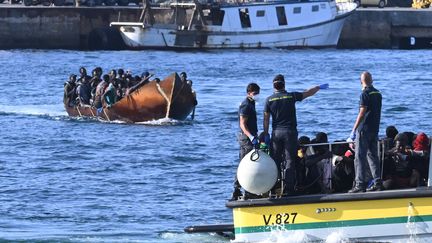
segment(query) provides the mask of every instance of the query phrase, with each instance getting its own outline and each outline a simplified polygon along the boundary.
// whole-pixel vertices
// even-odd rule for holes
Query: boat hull
[[[104,108],[99,113],[94,107],[88,106],[78,106],[70,107],[65,104],[65,108],[69,116],[78,117],[96,117],[110,121],[114,120],[118,120],[130,123],[150,121],[165,118],[170,118],[178,120],[184,120],[193,110],[196,104],[196,97],[190,85],[181,81],[180,77],[174,73],[159,83],[151,82],[141,87],[129,95],[123,98],[109,108]]]
[[[363,193],[357,195],[347,194],[295,197],[291,199],[259,199],[234,202],[229,202],[227,206],[233,208],[233,212],[235,235],[235,242],[260,242],[277,237],[287,238],[298,233],[303,234],[307,240],[325,240],[330,235],[336,233],[345,239],[359,240],[363,241],[372,240],[389,240],[432,237],[432,189],[428,190],[404,190],[387,192]]]
[[[186,30],[179,29],[178,26],[158,24],[146,26],[141,23],[131,23],[127,26],[122,26],[121,22],[111,24],[114,26],[119,26],[122,37],[126,45],[132,49],[235,49],[272,48],[326,47],[331,47],[337,45],[339,38],[345,19],[354,11],[355,7],[348,5],[347,10],[332,17],[330,12],[320,18],[309,21],[295,20],[296,15],[292,18],[294,23],[284,26],[271,26],[265,27],[265,23],[257,24],[255,28],[237,29],[226,26],[204,26],[199,30],[194,29]],[[256,19],[256,22],[263,21],[260,19]],[[327,5],[330,10],[331,5]]]

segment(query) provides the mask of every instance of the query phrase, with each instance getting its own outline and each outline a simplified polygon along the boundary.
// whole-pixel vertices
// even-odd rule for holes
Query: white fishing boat
[[[112,22],[111,26],[119,27],[123,39],[128,47],[135,49],[159,48],[164,49],[214,49],[237,48],[274,48],[309,47],[325,47],[336,46],[345,20],[358,6],[352,2],[337,2],[332,0],[310,1],[271,1],[230,4],[201,4],[196,1],[192,3],[171,3],[170,6],[172,18],[166,23],[159,23],[154,17],[153,12],[148,2],[144,4],[144,9],[139,22]]]

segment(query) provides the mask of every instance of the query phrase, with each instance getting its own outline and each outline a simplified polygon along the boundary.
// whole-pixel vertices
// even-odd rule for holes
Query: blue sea
[[[246,94],[246,84],[256,81],[261,87],[261,101],[257,105],[259,128],[262,129],[263,100],[272,93],[272,79],[278,73],[285,75],[287,91],[301,91],[321,83],[329,83],[331,89],[319,91],[316,95],[297,104],[298,134],[312,137],[318,132],[327,132],[330,140],[347,139],[356,117],[361,89],[359,77],[362,71],[369,70],[373,75],[375,87],[383,93],[381,137],[388,125],[395,125],[399,131],[423,132],[432,136],[432,87],[431,50],[341,50],[335,49],[313,50],[277,50],[186,52],[150,51],[115,51],[89,52],[58,50],[14,50],[0,51],[0,65],[3,69],[0,79],[0,242],[230,242],[223,237],[210,234],[189,235],[183,232],[184,226],[204,224],[232,223],[232,212],[224,206],[226,201],[231,195],[233,178],[238,164],[238,145],[236,139],[238,128],[237,109]],[[114,68],[130,69],[135,75],[148,70],[161,79],[174,72],[186,71],[197,93],[198,103],[195,120],[178,121],[165,119],[138,124],[109,123],[96,120],[71,118],[67,116],[62,103],[64,83],[70,74],[77,74],[81,65],[90,70],[100,65],[105,73]]]

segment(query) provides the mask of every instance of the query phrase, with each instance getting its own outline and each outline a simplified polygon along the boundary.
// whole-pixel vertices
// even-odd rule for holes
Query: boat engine
[[[241,161],[237,170],[237,178],[241,186],[247,191],[251,193],[259,195],[267,192],[271,190],[275,184],[277,180],[278,176],[278,170],[276,164],[272,158],[266,153],[257,149],[249,152]]]

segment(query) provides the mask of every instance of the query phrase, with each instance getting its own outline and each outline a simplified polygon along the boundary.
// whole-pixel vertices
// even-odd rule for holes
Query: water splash
[[[280,225],[271,231],[269,238],[265,240],[260,242],[261,243],[303,243],[310,242],[312,241],[304,231],[290,231],[285,229],[283,225]]]
[[[0,114],[3,113],[8,115],[12,114],[19,115],[43,116],[56,117],[62,117],[67,116],[67,114],[64,109],[63,106],[59,105],[24,105],[14,106],[4,105],[0,105]]]
[[[412,202],[409,202],[408,209],[408,218],[406,226],[408,230],[410,235],[408,243],[413,243],[418,242],[418,236],[417,238],[418,230],[417,223],[415,222],[415,218],[417,214],[417,211],[416,211]]]
[[[189,120],[182,121],[169,118],[161,118],[161,119],[149,121],[141,122],[137,122],[134,124],[142,125],[157,126],[176,125],[183,125],[192,124],[192,122],[193,121]]]
[[[168,240],[178,242],[193,243],[191,242],[202,243],[225,243],[229,242],[229,240],[223,237],[216,234],[206,234],[204,233],[196,234],[178,233],[172,232],[164,232],[160,234],[160,238],[164,240]]]

